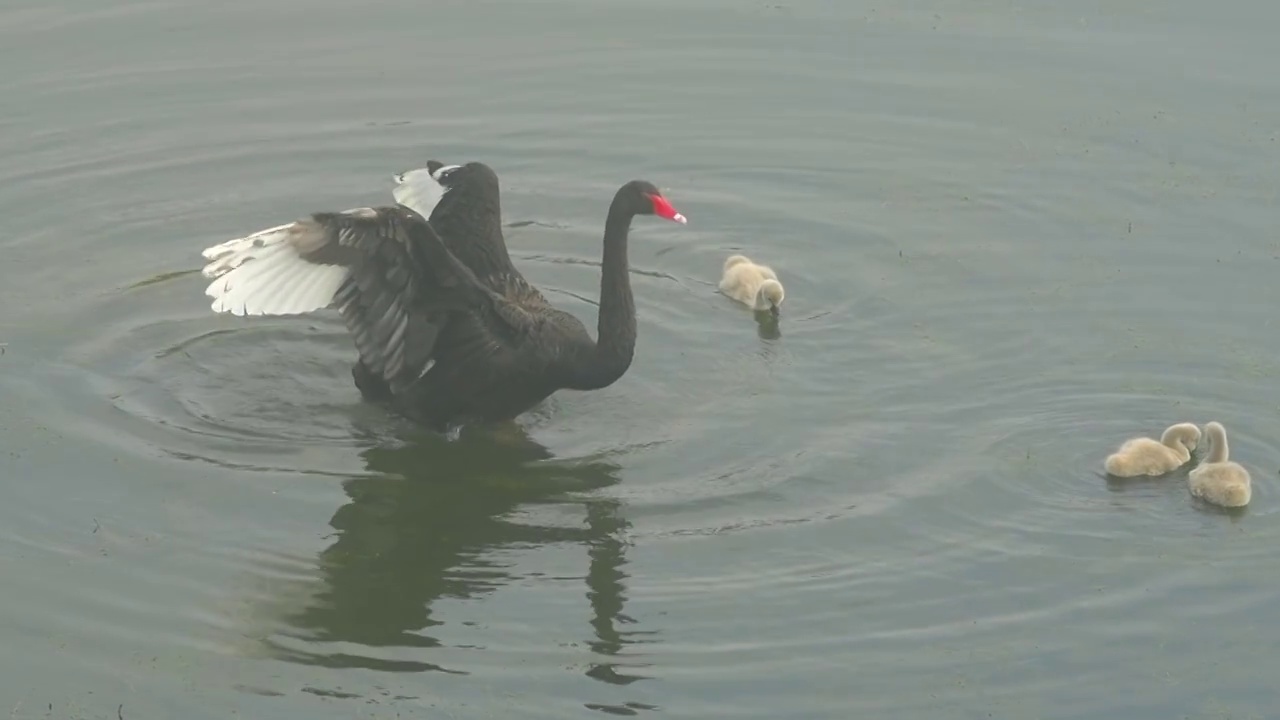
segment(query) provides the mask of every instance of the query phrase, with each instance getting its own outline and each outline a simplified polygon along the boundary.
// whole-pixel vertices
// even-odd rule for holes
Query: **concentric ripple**
[[[1270,332],[1280,293],[1276,282],[1273,6],[1080,7],[701,3],[390,3],[136,3],[93,9],[23,1],[0,12],[8,110],[0,122],[3,275],[0,326],[0,470],[8,480],[0,564],[13,579],[1,623],[12,717],[366,717],[1023,718],[1242,716],[1272,713],[1278,598],[1271,559],[1280,494],[1280,357]],[[631,370],[598,393],[561,392],[512,427],[439,439],[361,402],[348,374],[355,352],[335,316],[245,320],[211,314],[198,272],[202,247],[311,212],[390,200],[390,175],[433,158],[489,161],[502,176],[510,250],[528,277],[592,328],[598,311],[600,239],[606,208],[619,183],[642,177],[661,186],[691,224],[637,220],[630,245],[640,338]],[[1128,436],[1221,420],[1256,486],[1250,508],[1222,513],[1189,498],[1183,473],[1122,483],[1101,476],[1101,460]],[[723,258],[739,251],[776,267],[788,290],[781,321],[773,327],[714,292]]]

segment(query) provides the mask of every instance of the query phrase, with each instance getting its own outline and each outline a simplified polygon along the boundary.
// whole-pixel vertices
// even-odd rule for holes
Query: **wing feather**
[[[316,214],[205,249],[204,275],[212,279],[206,290],[215,311],[240,315],[294,315],[333,306],[341,314],[367,372],[387,383],[393,393],[404,389],[440,363],[455,369],[473,363],[491,363],[495,378],[520,368],[521,339],[532,320],[515,299],[480,282],[469,268],[452,255],[423,216],[410,207],[401,205]],[[448,329],[448,347],[437,348],[437,342]]]
[[[206,248],[203,274],[212,279],[206,290],[216,312],[244,315],[294,315],[334,306],[344,319],[366,367],[393,384],[419,371],[429,359],[438,328],[410,320],[416,306],[431,302],[438,289],[426,286],[437,273],[416,273],[410,238],[414,224],[427,225],[418,214],[398,208],[358,208],[337,213],[321,213]],[[413,345],[408,355],[419,367],[407,366],[406,346]]]

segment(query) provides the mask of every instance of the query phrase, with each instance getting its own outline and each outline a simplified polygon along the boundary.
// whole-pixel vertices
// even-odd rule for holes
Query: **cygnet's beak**
[[[771,316],[775,319],[779,318],[780,312],[780,307],[775,304],[771,304],[770,309]]]

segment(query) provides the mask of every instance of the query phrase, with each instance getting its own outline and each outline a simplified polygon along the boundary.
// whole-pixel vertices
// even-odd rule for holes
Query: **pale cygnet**
[[[1168,427],[1163,433],[1159,442],[1150,438],[1140,437],[1127,440],[1117,451],[1106,458],[1105,469],[1111,475],[1118,477],[1155,476],[1167,473],[1187,463],[1201,436],[1200,428],[1191,423],[1180,423]]]
[[[1192,495],[1213,504],[1225,507],[1243,507],[1251,501],[1251,479],[1247,470],[1239,464],[1228,460],[1229,450],[1225,430],[1221,423],[1215,421],[1205,424],[1205,433],[1209,438],[1211,446],[1207,458],[1189,473],[1188,484]]]
[[[778,316],[785,294],[775,272],[768,266],[756,264],[743,255],[732,255],[725,261],[723,276],[719,284],[720,291],[732,299],[749,306],[756,311],[770,311],[774,317]]]

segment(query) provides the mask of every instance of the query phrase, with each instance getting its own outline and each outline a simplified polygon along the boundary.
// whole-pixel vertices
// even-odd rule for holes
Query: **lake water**
[[[499,0],[464,2],[11,0],[0,11],[0,253],[0,472],[6,493],[0,514],[0,712],[25,718],[590,718],[1215,718],[1274,718],[1280,657],[1280,339],[1275,320],[1280,301],[1279,4],[1262,1],[1139,3]],[[559,394],[521,419],[522,432],[441,440],[361,402],[348,374],[355,350],[334,314],[246,321],[209,312],[200,249],[314,211],[390,202],[391,175],[431,159],[487,162],[500,173],[512,255],[527,277],[594,330],[601,230],[613,190],[634,177],[659,184],[690,225],[638,219],[631,247],[641,337],[630,373],[603,392]],[[1253,471],[1254,501],[1244,512],[1213,511],[1190,499],[1183,476],[1120,484],[1100,476],[1102,459],[1125,438],[1218,418],[1228,427],[1234,458]],[[722,261],[735,251],[775,266],[789,293],[776,333],[714,291]]]

